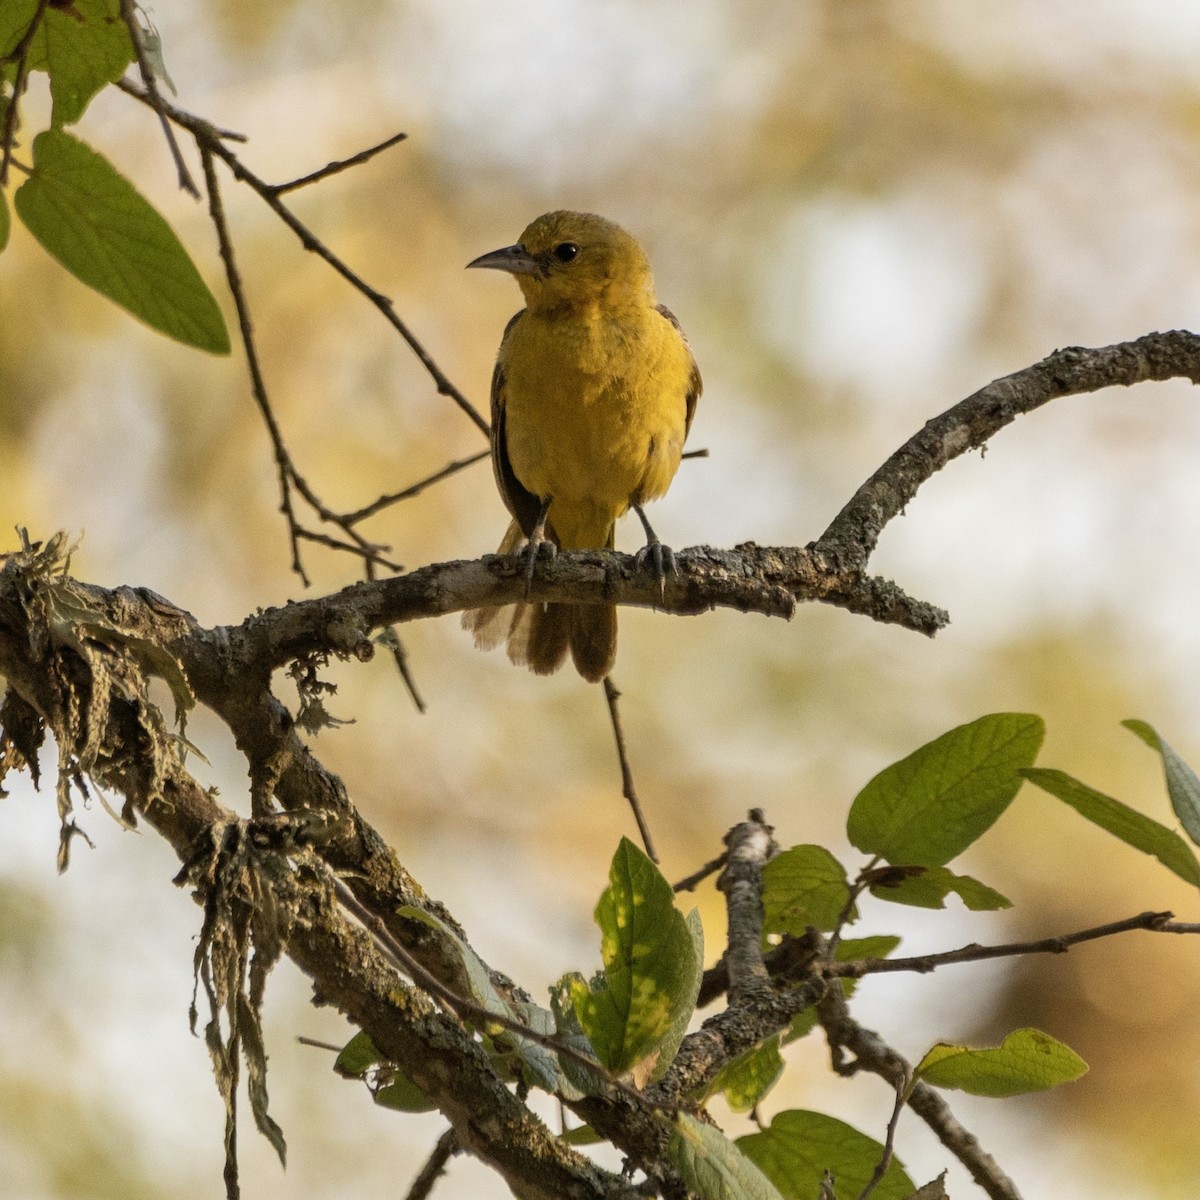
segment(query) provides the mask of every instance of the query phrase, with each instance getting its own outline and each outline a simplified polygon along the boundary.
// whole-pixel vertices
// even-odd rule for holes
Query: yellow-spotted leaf
[[[677,1049],[696,1002],[702,973],[702,948],[698,914],[686,918],[675,908],[672,887],[646,855],[628,840],[623,838],[610,866],[609,883],[594,912],[601,931],[603,971],[589,982],[577,977],[567,980],[573,1010],[600,1063],[616,1074],[631,1073],[636,1083],[643,1084],[665,1070]]]

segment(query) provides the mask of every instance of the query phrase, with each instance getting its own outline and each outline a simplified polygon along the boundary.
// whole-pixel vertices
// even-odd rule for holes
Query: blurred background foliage
[[[519,305],[511,281],[461,270],[551,207],[592,208],[624,223],[647,242],[661,293],[687,328],[707,382],[691,441],[712,457],[687,463],[652,519],[670,545],[809,542],[863,479],[921,423],[983,384],[1067,344],[1097,345],[1200,322],[1200,9],[1185,0],[520,0],[360,0],[355,4],[209,2],[154,10],[181,105],[250,137],[244,160],[268,180],[293,178],[404,128],[411,139],[370,164],[293,197],[301,217],[396,305],[440,364],[482,409],[502,324]],[[1059,401],[937,477],[885,536],[873,566],[953,614],[935,642],[812,605],[787,624],[724,612],[686,620],[623,610],[618,680],[638,784],[672,879],[718,853],[721,833],[753,804],[765,808],[781,842],[822,841],[853,864],[842,833],[849,799],[877,769],[948,727],[997,708],[1044,713],[1050,730],[1042,760],[1168,820],[1155,757],[1116,724],[1131,714],[1151,720],[1192,763],[1200,759],[1194,559],[1200,414],[1185,384]],[[83,816],[96,845],[56,880],[53,799],[18,783],[0,809],[0,1170],[23,1197],[212,1196],[219,1190],[221,1112],[202,1043],[186,1034],[195,907],[168,885],[177,864],[155,837],[124,836],[98,808]],[[210,359],[159,338],[71,279],[18,229],[0,265],[0,529],[86,532],[74,570],[100,584],[145,584],[215,624],[296,595],[270,455],[240,359]],[[315,745],[421,881],[463,921],[481,953],[537,994],[562,971],[598,962],[591,912],[626,815],[600,692],[567,673],[541,680],[473,650],[454,617],[402,630],[429,713],[417,714],[388,662],[334,667],[333,714],[356,722],[321,734]],[[1033,1023],[1066,1040],[1092,1064],[1087,1078],[1042,1102],[954,1099],[956,1110],[1032,1197],[1192,1196],[1200,1164],[1196,952],[1186,941],[1138,936],[1053,958],[867,981],[857,995],[858,1014],[915,1059],[936,1038],[985,1039]],[[299,467],[330,505],[354,508],[480,448],[482,440],[373,311],[231,182],[225,187],[273,400]],[[1017,902],[1006,916],[868,908],[863,929],[904,933],[907,952],[1068,930],[1160,907],[1194,920],[1194,898],[1163,871],[1027,789],[964,866]],[[248,1196],[396,1196],[431,1148],[441,1122],[381,1112],[294,1036],[349,1037],[337,1015],[310,1009],[305,980],[285,965],[269,989],[272,1098],[292,1148],[286,1176],[248,1129],[241,1138]],[[409,566],[492,551],[507,521],[485,463],[376,518],[368,530]],[[166,213],[222,297],[214,237],[202,208],[180,195],[153,116],[116,92],[100,96],[79,128]],[[820,1106],[881,1137],[891,1100],[876,1080],[831,1080],[823,1045],[809,1038],[766,1107]],[[200,715],[188,730],[212,761],[194,768],[244,809],[244,770],[220,727]],[[916,1178],[935,1175],[947,1158],[910,1116],[900,1124],[900,1154]],[[455,1162],[440,1197],[502,1196],[503,1185],[474,1164]],[[354,580],[353,562],[309,548],[314,595]],[[722,941],[722,909],[709,887],[698,895],[712,959]],[[25,130],[31,136],[47,106],[34,83]]]

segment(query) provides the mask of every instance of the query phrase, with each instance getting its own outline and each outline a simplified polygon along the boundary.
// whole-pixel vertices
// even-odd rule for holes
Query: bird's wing
[[[668,307],[659,303],[656,310],[674,327],[688,352],[691,368],[685,395],[686,412],[685,423],[685,438],[692,422],[698,400],[702,391],[702,379],[688,340],[678,320]]]
[[[510,319],[504,331],[493,375],[491,389],[491,446],[493,467],[497,486],[504,503],[527,538],[531,535],[541,511],[541,501],[521,484],[514,473],[508,453],[506,437],[506,404],[504,363],[506,345],[512,330],[526,310],[521,310]]]

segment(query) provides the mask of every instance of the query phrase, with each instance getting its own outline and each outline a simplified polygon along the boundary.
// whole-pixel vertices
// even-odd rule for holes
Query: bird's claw
[[[651,566],[659,585],[660,597],[665,597],[665,586],[668,573],[673,575],[678,573],[676,558],[672,548],[655,539],[646,544],[635,556],[640,567]]]
[[[529,598],[537,562],[540,557],[551,561],[556,557],[558,548],[552,540],[535,534],[528,542],[525,554],[525,598]]]

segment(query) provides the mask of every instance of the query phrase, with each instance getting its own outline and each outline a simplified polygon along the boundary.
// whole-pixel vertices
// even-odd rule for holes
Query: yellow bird
[[[492,458],[498,489],[513,519],[498,552],[514,553],[527,541],[526,579],[531,581],[538,552],[613,547],[614,522],[632,507],[641,519],[648,543],[638,557],[651,562],[662,585],[675,557],[655,536],[641,505],[666,493],[676,472],[701,389],[701,379],[690,348],[674,315],[657,301],[649,261],[639,241],[612,222],[594,214],[558,210],[539,217],[526,228],[517,244],[483,255],[467,265],[513,273],[527,304],[506,326],[494,371],[491,395]],[[557,670],[569,652],[582,677],[599,682],[612,670],[616,650],[616,608],[606,604],[522,603],[514,607],[471,610],[462,619],[481,649],[491,648],[506,638],[509,658],[543,675]]]

